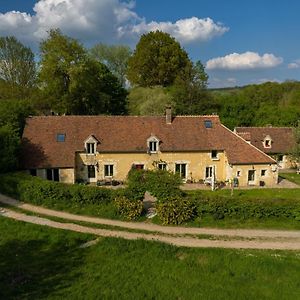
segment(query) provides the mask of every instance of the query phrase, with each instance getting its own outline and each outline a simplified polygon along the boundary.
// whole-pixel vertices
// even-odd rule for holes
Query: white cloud
[[[296,69],[300,68],[300,59],[297,60],[296,60],[293,62],[288,64],[288,69]]]
[[[200,19],[196,17],[185,19],[180,19],[174,23],[170,22],[148,22],[142,17],[138,16],[134,9],[135,5],[135,1],[115,0],[39,0],[33,8],[34,14],[28,14],[16,11],[4,13],[0,13],[0,35],[14,35],[22,41],[30,43],[35,43],[47,37],[47,31],[52,28],[60,28],[62,32],[68,35],[80,39],[83,43],[96,42],[112,43],[121,42],[126,42],[134,44],[138,39],[141,34],[157,29],[165,31],[171,34],[182,43],[188,43],[206,41],[214,37],[222,35],[229,29],[220,23],[215,23],[211,18]]]
[[[237,53],[233,53],[223,57],[219,57],[211,59],[206,63],[206,68],[209,70],[217,69],[238,70],[256,69],[265,68],[271,68],[276,66],[282,63],[283,59],[272,54],[266,53],[261,56],[257,53],[249,51],[241,54]]]
[[[178,40],[183,43],[187,44],[187,43],[208,41],[214,37],[222,35],[230,29],[224,26],[220,23],[215,23],[211,18],[200,19],[196,17],[191,17],[193,18],[181,19],[174,23],[170,22],[157,22],[153,21],[149,23],[143,21],[137,25],[133,26],[132,31],[138,35],[151,31],[160,30],[166,32],[170,34]]]

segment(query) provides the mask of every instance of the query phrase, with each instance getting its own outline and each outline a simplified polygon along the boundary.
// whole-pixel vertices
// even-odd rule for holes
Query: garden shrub
[[[197,210],[194,201],[189,198],[185,197],[185,198],[174,197],[162,202],[156,204],[156,210],[159,218],[164,225],[168,224],[172,224],[176,225],[181,224],[190,220],[197,216]]]
[[[167,171],[161,170],[140,170],[132,169],[129,173],[127,178],[127,182],[126,197],[130,199],[142,200],[146,191],[150,192],[151,195],[155,197],[160,201],[164,201],[171,197],[183,196],[184,193],[179,188],[182,182],[182,181],[179,175]]]
[[[138,200],[130,200],[124,196],[119,196],[121,197],[117,197],[114,202],[119,213],[124,217],[129,220],[134,220],[141,216],[142,210],[143,212],[143,205],[142,201]]]

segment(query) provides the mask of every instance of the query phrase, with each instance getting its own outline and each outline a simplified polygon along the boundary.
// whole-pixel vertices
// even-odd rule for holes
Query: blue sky
[[[141,34],[145,33],[151,30],[160,29],[168,32],[176,38],[187,51],[192,60],[202,60],[210,77],[209,81],[210,87],[218,87],[242,85],[270,81],[300,80],[300,39],[298,38],[300,29],[300,1],[296,0],[283,1],[279,0],[254,0],[250,1],[224,0],[215,1],[191,0],[180,1],[168,0],[140,0],[132,1],[110,0],[0,0],[0,35],[14,35],[23,42],[37,51],[39,41],[47,36],[46,32],[49,28],[60,27],[64,33],[78,39],[88,47],[98,42],[103,42],[109,44],[129,44],[133,49]]]

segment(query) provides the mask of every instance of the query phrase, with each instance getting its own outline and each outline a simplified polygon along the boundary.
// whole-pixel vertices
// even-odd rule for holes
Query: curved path
[[[22,213],[16,212],[6,208],[0,211],[0,215],[18,220],[51,227],[74,231],[94,234],[100,236],[105,236],[129,239],[140,239],[160,241],[178,246],[195,247],[247,248],[250,249],[275,249],[300,250],[300,231],[263,230],[229,229],[195,228],[162,226],[154,224],[127,222],[76,215],[72,214],[48,209],[20,202],[11,198],[0,194],[0,202],[14,206],[29,211],[44,215],[62,218],[62,219],[114,226],[130,229],[143,230],[152,232],[148,234],[96,228],[69,223],[62,223],[39,217],[27,215]],[[194,236],[188,237],[177,236],[182,234],[193,235],[206,234],[223,237],[217,240],[203,239]],[[244,239],[255,238],[260,238],[256,240],[242,240]],[[230,241],[230,237],[235,239]],[[239,240],[235,238],[242,238]]]

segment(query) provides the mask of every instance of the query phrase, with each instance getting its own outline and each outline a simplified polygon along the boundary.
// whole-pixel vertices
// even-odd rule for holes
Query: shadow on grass
[[[31,239],[26,241],[12,240],[0,246],[0,299],[42,299],[54,293],[59,296],[59,290],[71,285],[72,280],[79,276],[79,272],[76,266],[79,266],[83,257],[79,255],[78,244],[74,250],[74,246],[63,244],[63,240],[59,242],[50,243],[44,240],[37,240]]]

